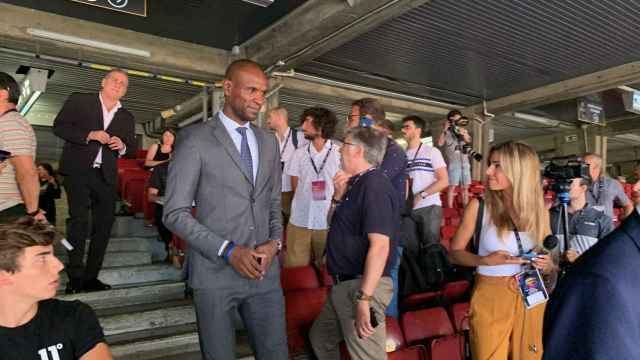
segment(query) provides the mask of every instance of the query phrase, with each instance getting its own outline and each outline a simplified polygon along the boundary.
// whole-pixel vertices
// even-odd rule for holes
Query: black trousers
[[[159,233],[160,238],[165,245],[165,249],[168,249],[173,237],[172,232],[168,229],[164,225],[162,221],[163,213],[163,206],[159,204],[155,204],[155,224]]]
[[[115,218],[116,186],[106,182],[100,169],[89,169],[86,174],[66,176],[65,183],[69,208],[69,221],[67,225],[67,239],[74,248],[69,254],[69,263],[67,267],[67,272],[70,279],[79,279],[89,280],[96,279],[102,266],[112,227]],[[85,242],[90,235],[91,240],[86,265],[84,264]],[[91,213],[91,233],[89,235],[89,213]]]

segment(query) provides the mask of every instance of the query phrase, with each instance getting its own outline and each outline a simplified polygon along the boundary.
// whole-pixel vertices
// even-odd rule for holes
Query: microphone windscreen
[[[549,235],[544,239],[543,244],[544,248],[548,250],[552,250],[553,249],[558,245],[559,239],[554,235]]]

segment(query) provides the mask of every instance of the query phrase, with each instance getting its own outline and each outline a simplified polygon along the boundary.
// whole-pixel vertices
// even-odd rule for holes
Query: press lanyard
[[[319,171],[318,168],[317,168],[310,151],[311,143],[309,143],[308,148],[308,152],[310,157],[310,161],[317,176],[319,176],[322,172],[325,166],[332,149],[332,144],[329,139],[330,145],[330,147],[327,152],[321,165]]]
[[[292,132],[292,130],[293,129],[289,128],[289,131],[286,137],[280,153],[280,158],[282,159],[283,154],[286,149],[287,144]]]
[[[522,256],[525,252],[524,251],[521,239],[517,228],[515,224],[512,220],[513,226],[513,232],[517,242],[518,248],[518,256]]]
[[[589,191],[594,199],[597,206],[598,205],[603,205],[601,204],[600,203],[600,199],[604,190],[604,180],[602,176],[598,181],[597,183],[598,185],[598,196],[596,197],[594,193],[592,188],[589,189]]]
[[[422,142],[421,142],[412,160],[412,166],[413,164],[414,162],[415,164],[416,159],[423,144]]]

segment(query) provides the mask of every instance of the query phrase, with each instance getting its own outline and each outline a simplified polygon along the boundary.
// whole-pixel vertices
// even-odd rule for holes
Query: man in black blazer
[[[562,279],[552,295],[546,309],[544,324],[544,360],[589,360],[638,359],[640,338],[640,279],[637,268],[640,263],[640,215],[636,208],[617,229],[599,241],[577,259],[568,275]]]
[[[126,94],[128,87],[128,78],[126,73],[117,69],[109,72],[102,81],[102,88],[99,94],[72,94],[66,102],[54,122],[54,133],[65,141],[59,168],[61,174],[65,175],[64,185],[67,193],[70,219],[67,229],[67,238],[74,248],[69,254],[67,293],[104,290],[111,288],[97,279],[103,260],[115,215],[117,164],[116,160],[119,156],[134,153],[136,149],[135,136],[135,125],[133,115],[121,106],[120,99]],[[89,209],[92,215],[92,227],[91,240],[86,266],[83,261],[85,244],[88,235]]]

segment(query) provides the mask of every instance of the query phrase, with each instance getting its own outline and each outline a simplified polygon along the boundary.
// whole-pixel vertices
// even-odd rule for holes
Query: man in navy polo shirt
[[[396,249],[395,236],[399,222],[399,212],[400,202],[389,179],[377,167],[382,162],[387,144],[387,139],[384,133],[372,128],[357,127],[348,130],[341,150],[343,170],[347,176],[338,176],[334,179],[335,193],[329,213],[330,227],[327,242],[327,267],[335,283],[321,313],[316,320],[311,330],[310,337],[315,354],[320,360],[339,358],[339,343],[344,339],[352,359],[386,359],[385,344],[385,310],[391,300],[393,288],[390,272]]]

